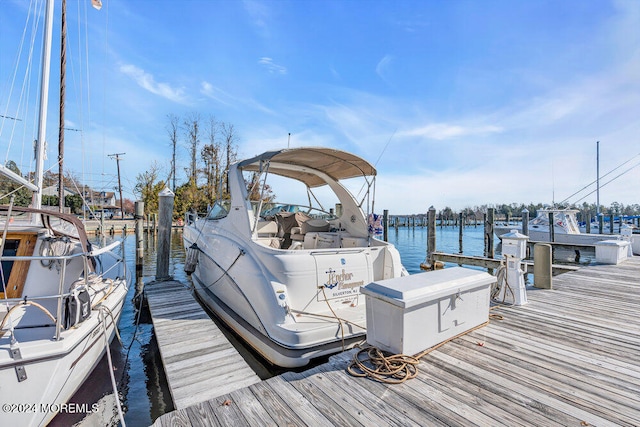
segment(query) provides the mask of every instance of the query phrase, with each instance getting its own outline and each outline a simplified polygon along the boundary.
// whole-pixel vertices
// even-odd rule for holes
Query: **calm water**
[[[147,308],[142,306],[142,299],[137,297],[143,284],[154,280],[156,262],[155,241],[148,238],[145,242],[144,267],[130,288],[120,322],[120,335],[122,344],[115,339],[111,347],[114,370],[120,394],[124,403],[125,421],[128,426],[148,426],[161,415],[174,409],[172,405]],[[107,361],[105,356],[92,375],[73,398],[71,402],[91,405],[98,402],[100,410],[86,417],[80,414],[61,414],[53,420],[51,426],[68,426],[80,422],[82,426],[116,426],[120,424],[116,410]],[[411,274],[420,273],[420,263],[425,262],[427,235],[426,227],[402,227],[389,229],[388,240],[396,246],[400,253],[404,265]],[[184,255],[180,232],[172,234],[170,276],[188,286],[191,281],[183,271]],[[482,256],[484,245],[484,227],[468,226],[463,230],[463,254]],[[459,229],[455,227],[437,227],[436,232],[436,247],[439,252],[459,253]],[[266,378],[279,372],[263,365],[258,357],[240,344],[228,330],[226,334],[261,378]],[[131,272],[135,277],[135,239],[132,234],[125,238],[125,257]],[[575,255],[572,251],[556,252],[556,262],[574,263]],[[594,256],[584,253],[579,263],[588,264]],[[496,247],[496,257],[500,256],[500,243]]]

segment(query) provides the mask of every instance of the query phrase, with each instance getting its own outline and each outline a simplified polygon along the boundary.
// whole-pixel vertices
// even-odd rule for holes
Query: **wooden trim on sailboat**
[[[14,261],[12,266],[11,273],[6,286],[7,294],[7,298],[21,298],[31,260],[24,261]],[[37,233],[8,233],[6,237],[6,241],[18,241],[16,256],[32,256],[34,251],[37,240]],[[0,292],[0,298],[5,298],[4,292]]]

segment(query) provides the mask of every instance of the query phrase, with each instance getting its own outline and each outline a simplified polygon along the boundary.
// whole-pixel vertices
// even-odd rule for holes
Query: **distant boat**
[[[348,348],[365,339],[366,318],[365,299],[359,288],[375,281],[408,275],[394,246],[375,237],[378,231],[382,231],[381,218],[372,214],[376,169],[365,160],[350,153],[328,148],[312,147],[272,151],[231,165],[228,175],[230,197],[217,200],[205,218],[188,215],[183,234],[187,257],[184,270],[191,272],[195,290],[200,299],[267,360],[275,365],[286,367],[304,366],[314,358]],[[273,189],[277,195],[296,185],[307,190],[303,199],[285,203],[261,202],[256,199],[279,180],[279,185]],[[360,178],[364,195],[356,197],[348,190],[345,183]],[[257,184],[247,189],[250,182]]]
[[[529,241],[536,242],[550,242],[549,214],[553,213],[554,242],[559,243],[582,245],[593,245],[600,241],[621,239],[619,235],[605,234],[582,233],[578,224],[576,216],[578,210],[572,209],[539,209],[536,217],[528,223],[528,231]],[[498,238],[516,228],[521,227],[512,225],[506,224],[494,225],[494,232]]]

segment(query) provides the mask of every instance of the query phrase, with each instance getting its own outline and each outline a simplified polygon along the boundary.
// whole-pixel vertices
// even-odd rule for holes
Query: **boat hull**
[[[393,253],[399,265],[399,255],[391,244],[371,247],[284,251],[265,247],[254,242],[243,242],[211,233],[208,242],[193,237],[190,231],[185,227],[185,247],[189,248],[196,240],[200,246],[198,264],[192,276],[195,291],[202,302],[271,364],[284,367],[298,367],[306,365],[314,358],[337,352],[364,341],[366,324],[365,296],[360,293],[360,287],[379,279],[401,276],[404,269],[391,270]]]
[[[91,316],[76,328],[62,332],[60,340],[56,341],[53,337],[56,330],[52,327],[42,333],[50,335],[52,339],[18,343],[22,360],[15,360],[8,356],[11,345],[6,335],[0,341],[0,400],[3,404],[2,413],[3,425],[30,426],[44,426],[60,412],[78,412],[89,413],[94,411],[93,407],[74,406],[66,404],[97,365],[114,336],[122,309],[126,294],[125,286],[119,286],[104,304],[113,315],[104,314],[104,320],[98,320],[98,313],[95,309]],[[16,373],[16,367],[23,368],[27,378],[20,382]],[[104,328],[106,326],[106,340]]]
[[[554,237],[554,243],[559,243],[571,245],[594,245],[599,242],[606,240],[615,240],[619,238],[619,235],[597,234],[585,233],[571,234],[555,232]],[[530,227],[528,235],[530,242],[550,242],[550,237],[548,228],[540,230],[532,229]],[[494,229],[494,233],[501,239],[503,235],[517,228],[513,226],[496,226]]]

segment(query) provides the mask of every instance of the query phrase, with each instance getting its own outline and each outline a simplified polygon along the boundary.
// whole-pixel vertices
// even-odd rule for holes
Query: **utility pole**
[[[127,153],[115,153],[117,154],[112,154],[108,155],[108,156],[113,159],[114,157],[117,163],[118,183],[118,187],[120,200],[120,204],[121,218],[124,219],[124,213],[123,200],[122,193],[121,178],[119,162],[120,160],[120,156],[122,156],[126,154]]]

